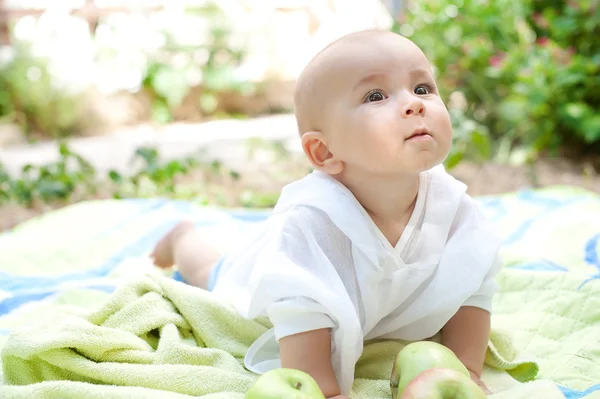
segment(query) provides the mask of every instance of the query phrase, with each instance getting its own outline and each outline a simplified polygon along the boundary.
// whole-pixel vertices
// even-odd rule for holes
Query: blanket
[[[72,206],[25,224],[0,237],[0,339],[5,384],[0,389],[0,397],[115,397],[174,397],[240,398],[256,377],[241,366],[247,346],[269,326],[266,320],[242,320],[206,292],[155,274],[146,257],[153,243],[180,218],[193,218],[209,240],[225,249],[252,235],[269,212],[226,211],[166,200],[90,202]],[[600,238],[600,197],[564,187],[478,199],[491,219],[497,223],[505,238],[503,253],[507,265],[498,278],[501,289],[494,302],[493,332],[483,378],[498,398],[537,397],[600,398],[600,300],[598,246]],[[368,342],[356,370],[353,398],[390,398],[388,379],[393,357],[404,343],[394,341]],[[520,384],[534,377],[540,367],[534,383]],[[190,301],[203,308],[196,310]]]
[[[183,395],[206,397],[216,394],[224,397],[241,398],[255,380],[255,376],[243,368],[243,358],[250,344],[271,326],[266,319],[247,320],[238,315],[233,308],[214,298],[211,293],[164,277],[150,274],[120,288],[97,310],[84,315],[63,310],[44,316],[45,320],[11,335],[3,349],[4,375],[7,382],[18,387],[4,386],[4,397],[39,394],[46,398],[50,392],[58,397],[72,396],[73,392],[84,393],[83,397],[103,397],[106,385],[127,387],[127,392],[114,392],[114,397],[123,398],[129,397],[132,386],[140,388],[138,395],[162,393],[164,398],[179,398]],[[395,354],[402,348],[403,341],[369,342],[356,370],[356,378],[351,398],[390,398],[389,378]],[[528,381],[534,378],[539,368],[534,362],[510,358],[515,352],[505,334],[495,332],[491,340],[487,363],[498,369],[505,370],[517,380]]]

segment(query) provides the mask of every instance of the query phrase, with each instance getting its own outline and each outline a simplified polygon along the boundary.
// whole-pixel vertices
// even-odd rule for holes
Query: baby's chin
[[[421,158],[413,162],[412,161],[409,165],[405,165],[405,169],[407,172],[410,171],[410,173],[419,173],[424,172],[442,164],[447,158],[448,154],[437,156],[432,156],[430,157],[426,155],[422,154]]]
[[[448,157],[450,152],[450,146],[446,143],[438,141],[434,147],[427,151],[423,151],[417,154],[414,154],[414,158],[412,163],[423,171],[428,170],[443,163]]]

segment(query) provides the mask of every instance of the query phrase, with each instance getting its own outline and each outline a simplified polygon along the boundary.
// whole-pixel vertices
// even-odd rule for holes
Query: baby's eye
[[[426,84],[420,84],[415,88],[414,93],[418,95],[425,95],[429,94],[433,92],[433,90],[431,86]]]
[[[364,102],[377,102],[385,100],[388,97],[381,90],[377,89],[367,93],[367,94],[364,99]]]

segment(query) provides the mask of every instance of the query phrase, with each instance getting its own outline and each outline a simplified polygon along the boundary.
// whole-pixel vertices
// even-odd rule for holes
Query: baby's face
[[[342,42],[330,49],[332,53],[329,61],[333,61],[329,78],[319,88],[321,102],[326,102],[327,112],[322,113],[329,149],[335,156],[344,162],[344,174],[360,171],[364,175],[372,174],[382,176],[421,172],[441,163],[448,155],[452,139],[452,131],[450,117],[437,89],[430,64],[420,49],[407,39],[392,33],[380,33],[370,37]]]

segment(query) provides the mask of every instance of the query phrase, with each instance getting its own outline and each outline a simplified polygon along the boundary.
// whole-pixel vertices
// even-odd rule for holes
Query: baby
[[[185,282],[209,290],[228,301],[245,317],[268,316],[274,327],[252,344],[243,362],[248,369],[260,373],[278,367],[301,369],[314,377],[327,398],[346,398],[352,386],[355,365],[361,354],[365,339],[425,340],[441,331],[442,343],[455,352],[471,373],[471,377],[485,390],[480,380],[490,329],[491,300],[497,288],[493,280],[500,266],[498,255],[500,241],[472,199],[466,193],[466,187],[446,173],[441,164],[448,155],[452,140],[451,120],[438,91],[430,63],[420,49],[407,38],[385,31],[363,31],[344,36],[321,51],[305,68],[298,80],[295,96],[295,111],[303,150],[316,171],[285,187],[275,208],[261,232],[243,250],[224,258],[200,239],[190,222],[182,222],[158,242],[152,255],[158,267],[177,265]]]

